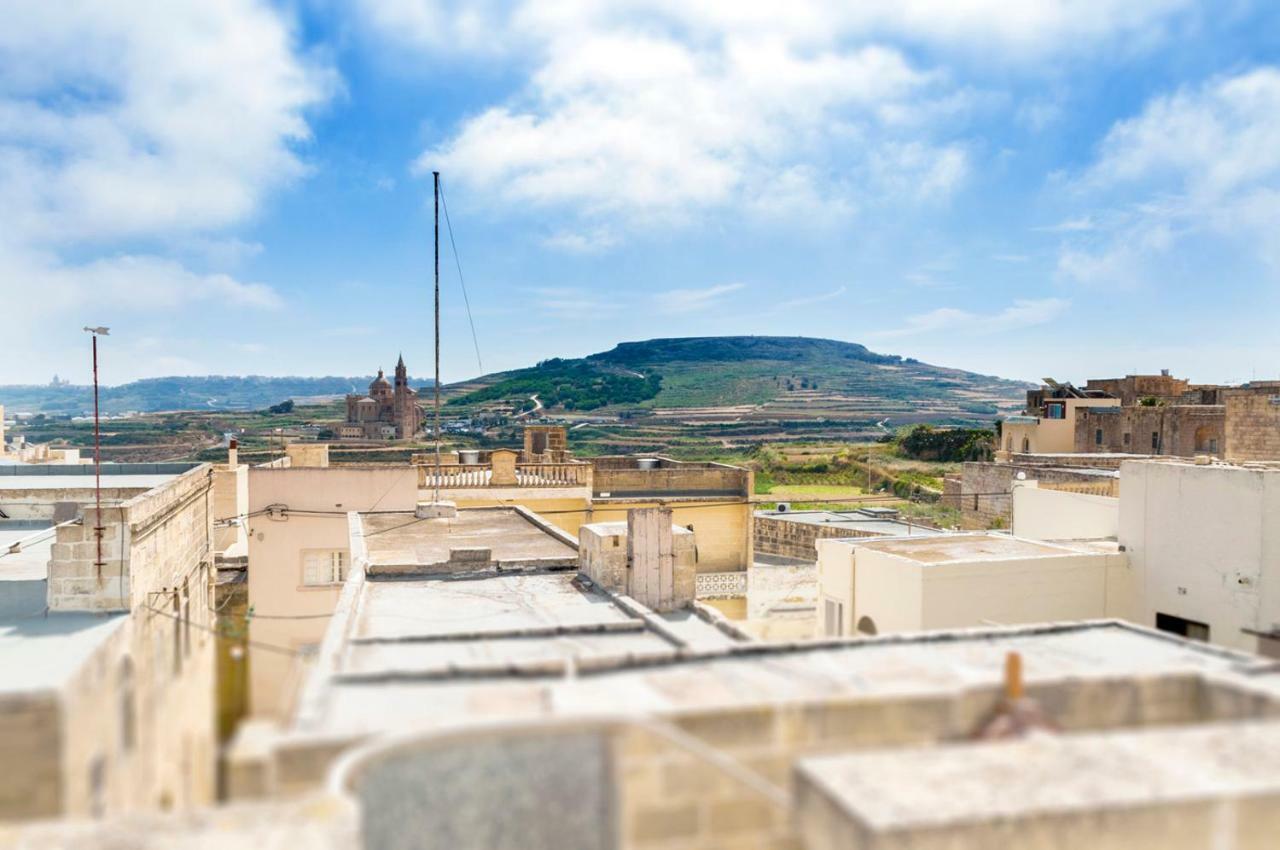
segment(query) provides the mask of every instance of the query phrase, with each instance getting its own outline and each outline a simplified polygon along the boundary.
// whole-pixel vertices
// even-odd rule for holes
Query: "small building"
[[[907,538],[825,540],[819,541],[819,635],[831,637],[856,634],[870,635],[971,627],[1090,619],[1108,616],[1108,585],[1123,581],[1126,564],[1123,554],[1103,549],[1090,549],[1022,539],[992,532]]]
[[[1000,450],[1004,453],[1051,453],[1070,452],[1075,449],[1076,419],[1081,411],[1096,408],[1119,408],[1122,401],[1105,391],[1094,389],[1078,389],[1069,383],[1062,383],[1046,378],[1043,388],[1028,391],[1026,408],[1023,414],[1008,417],[1001,423]]]

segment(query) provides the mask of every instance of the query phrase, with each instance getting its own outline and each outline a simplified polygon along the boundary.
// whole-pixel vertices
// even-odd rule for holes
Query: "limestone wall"
[[[1012,521],[1012,503],[1011,488],[1019,472],[1025,473],[1026,479],[1038,481],[1040,486],[1047,489],[1054,489],[1060,486],[1066,489],[1076,485],[1086,486],[1091,490],[1101,484],[1105,486],[1114,479],[1071,469],[1016,462],[1007,463],[970,462],[963,464],[960,478],[945,481],[943,501],[947,506],[958,507],[961,512],[961,528],[969,529],[1009,528]]]
[[[1269,460],[1280,459],[1280,385],[1272,391],[1242,390],[1227,391],[1223,394],[1225,403],[1225,426],[1226,458],[1236,461]]]
[[[758,514],[753,517],[753,532],[755,553],[784,556],[813,561],[817,560],[816,540],[823,539],[858,538],[884,536],[875,532],[855,530],[792,520],[776,516],[763,516]]]
[[[59,757],[61,750],[61,720],[58,702],[51,693],[35,694],[20,693],[0,696],[0,763],[6,767],[0,773],[0,821],[54,817],[62,811],[62,790]]]

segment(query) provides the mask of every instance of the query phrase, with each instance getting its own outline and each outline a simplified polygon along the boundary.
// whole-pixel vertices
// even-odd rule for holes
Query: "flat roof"
[[[924,564],[935,564],[974,561],[1006,560],[1039,557],[1058,557],[1082,554],[1080,550],[1069,547],[993,533],[939,535],[926,538],[877,538],[849,541],[855,546],[891,554]]]
[[[885,536],[933,536],[948,533],[943,531],[907,521],[897,517],[884,518],[869,516],[853,511],[819,511],[757,511],[756,516],[785,521],[829,527],[872,534],[881,534]]]
[[[88,466],[89,473],[81,475],[10,475],[0,476],[0,493],[11,490],[32,490],[79,489],[92,491],[96,485],[96,480],[92,472],[92,466]],[[141,492],[151,489],[177,477],[177,474],[122,474],[103,476],[102,487],[112,489],[135,489]]]
[[[509,565],[555,561],[576,564],[577,552],[569,536],[561,532],[557,535],[540,526],[526,514],[509,508],[460,509],[455,517],[419,519],[412,512],[361,515],[364,532],[364,543],[371,571],[387,566],[431,568],[449,563],[453,550],[479,548],[490,549],[492,562]]]
[[[46,612],[47,570],[55,535],[37,530],[0,528],[0,671],[0,694],[54,689],[60,687],[72,677],[99,646],[126,621],[124,614],[107,615],[90,613]],[[19,553],[9,555],[8,546],[19,540],[27,541]]]
[[[813,783],[855,822],[877,832],[948,828],[997,821],[1009,824],[1022,820],[1128,808],[1143,808],[1221,799],[1225,796],[1280,794],[1280,723],[1237,721],[1185,727],[1136,729],[1089,734],[1037,735],[1017,740],[948,744],[924,748],[902,748],[808,758],[798,765],[802,780]]]
[[[784,644],[746,644],[706,650],[693,649],[651,657],[616,657],[611,664],[584,664],[570,671],[549,666],[540,674],[499,664],[486,671],[444,671],[431,676],[327,677],[322,684],[323,699],[293,729],[299,734],[362,736],[406,724],[431,727],[496,719],[609,714],[631,716],[728,707],[863,698],[898,698],[915,694],[959,698],[976,687],[997,687],[1008,651],[1021,652],[1028,685],[1073,679],[1150,678],[1164,675],[1233,674],[1245,667],[1263,663],[1261,659],[1113,621],[969,630]],[[1253,677],[1249,683],[1259,686],[1272,677]],[[1280,682],[1266,682],[1272,688],[1280,692]]]

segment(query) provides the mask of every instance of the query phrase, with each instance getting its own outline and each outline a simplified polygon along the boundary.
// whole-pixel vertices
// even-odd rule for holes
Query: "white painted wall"
[[[1157,611],[1210,625],[1210,642],[1258,652],[1258,639],[1242,633],[1241,628],[1267,630],[1280,627],[1280,471],[1151,461],[1130,461],[1121,465],[1119,541],[1130,557],[1138,597],[1136,617],[1145,625],[1154,626]]]
[[[853,547],[847,543],[836,539],[820,539],[815,542],[818,558],[818,593],[815,637],[821,637],[833,633],[827,625],[825,600],[830,599],[842,604],[843,608],[840,626],[836,633],[847,636],[853,633],[854,564]]]
[[[1119,498],[1044,489],[1040,489],[1034,481],[1015,482],[1013,493],[1013,515],[1012,532],[1019,537],[1035,540],[1092,540],[1117,539],[1119,531]]]
[[[853,626],[865,616],[872,618],[879,634],[900,632],[973,627],[989,624],[1019,624],[1108,617],[1109,581],[1114,581],[1117,569],[1122,580],[1125,572],[1123,556],[1099,552],[1074,552],[1065,548],[1058,554],[926,564],[892,553],[865,546],[854,548]]]

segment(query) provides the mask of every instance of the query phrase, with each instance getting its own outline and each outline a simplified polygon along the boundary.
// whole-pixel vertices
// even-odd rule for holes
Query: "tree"
[[[278,404],[268,407],[268,412],[271,414],[287,414],[293,412],[295,404],[292,399],[288,399]]]

